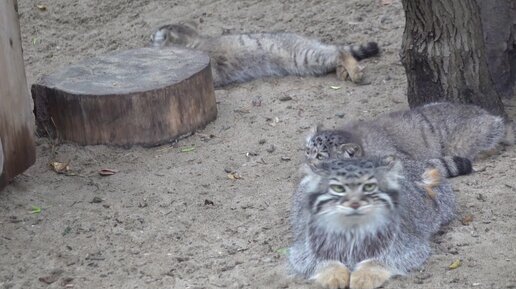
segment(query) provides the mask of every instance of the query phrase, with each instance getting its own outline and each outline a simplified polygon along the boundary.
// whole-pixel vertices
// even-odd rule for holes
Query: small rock
[[[386,24],[390,22],[392,22],[391,18],[385,15],[381,17],[380,21],[382,24]]]
[[[62,273],[65,272],[61,269],[56,269],[51,272],[50,275],[41,277],[38,279],[39,281],[49,285],[57,281]]]
[[[486,200],[485,196],[483,194],[479,193],[476,198],[476,199],[480,201],[485,202]]]
[[[424,272],[421,272],[414,277],[416,277],[416,281],[415,279],[414,283],[419,284],[423,284],[423,281],[432,277],[432,274]]]
[[[293,99],[291,98],[293,97],[286,95],[279,98],[279,100],[283,102],[285,101],[289,101]]]
[[[225,167],[224,170],[227,174],[228,172],[228,174],[233,172],[233,169],[229,167]]]
[[[283,161],[290,161],[291,159],[291,158],[286,156],[282,156],[281,159]]]
[[[97,197],[94,197],[90,203],[101,203],[103,200],[99,197],[95,196]]]
[[[75,278],[69,277],[65,277],[63,278],[62,278],[61,282],[60,282],[62,286],[67,287],[65,288],[70,288],[74,286],[70,286],[68,285],[73,285],[72,283],[74,279]]]
[[[205,207],[207,205],[212,205],[213,207],[214,203],[214,202],[210,200],[206,199],[205,198],[204,203]]]
[[[252,106],[258,107],[262,105],[262,101],[261,96],[255,96],[254,98],[253,96],[252,102]]]
[[[180,256],[176,257],[177,262],[184,262],[189,261],[189,257],[178,257]]]
[[[271,144],[269,148],[268,148],[265,150],[269,153],[273,153],[275,150],[276,149],[274,145]]]
[[[261,145],[265,144],[266,143],[266,139],[260,139],[258,143]]]
[[[459,253],[457,248],[451,247],[453,248],[449,248],[448,250],[448,254],[449,253],[453,255],[457,255]]]
[[[337,113],[334,115],[340,118],[344,118],[345,114],[346,113],[340,112],[338,113]]]

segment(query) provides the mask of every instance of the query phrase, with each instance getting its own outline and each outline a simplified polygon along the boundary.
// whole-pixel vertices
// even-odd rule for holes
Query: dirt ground
[[[37,139],[37,163],[0,193],[0,288],[314,288],[308,282],[288,277],[285,271],[285,249],[290,243],[289,220],[290,200],[303,154],[303,138],[310,126],[319,122],[330,128],[353,119],[369,119],[380,113],[408,107],[405,98],[406,78],[398,56],[404,24],[403,11],[399,0],[383,6],[375,0],[292,1],[255,1],[81,0],[18,0],[28,82],[29,86],[43,74],[52,72],[60,66],[110,51],[144,46],[153,28],[161,24],[186,20],[197,20],[203,33],[218,34],[223,32],[294,31],[332,42],[351,43],[377,41],[382,49],[381,57],[363,61],[369,84],[361,85],[338,81],[334,75],[316,78],[292,77],[260,80],[217,90],[218,119],[199,133],[173,144],[152,148],[123,149],[104,146],[81,147],[69,144],[54,145],[48,139]],[[476,163],[481,172],[452,180],[458,198],[459,210],[457,219],[435,239],[434,254],[420,271],[389,281],[384,288],[516,288],[516,255],[515,172],[516,150],[510,146],[497,155]],[[75,176],[59,175],[49,169],[49,161],[69,161]],[[117,169],[118,174],[102,178],[97,172],[103,168]],[[459,268],[451,270],[447,267],[457,258],[463,262]],[[515,103],[508,103],[508,112],[515,117]],[[236,172],[241,178],[236,180],[228,178],[228,172]],[[35,4],[47,4],[47,11],[40,11]],[[41,213],[31,213],[32,206],[41,207]],[[181,152],[181,148],[192,148],[191,152]]]

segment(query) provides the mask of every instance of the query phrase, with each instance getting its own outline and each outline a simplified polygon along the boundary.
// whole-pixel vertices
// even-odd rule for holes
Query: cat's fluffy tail
[[[440,172],[442,176],[447,178],[459,176],[469,174],[473,171],[472,167],[472,163],[469,159],[457,156],[445,156],[441,158],[430,159],[427,162],[429,165],[435,168]]]
[[[375,42],[369,42],[366,44],[347,46],[345,46],[344,49],[352,54],[352,55],[355,59],[360,60],[378,55],[380,51],[377,43]]]

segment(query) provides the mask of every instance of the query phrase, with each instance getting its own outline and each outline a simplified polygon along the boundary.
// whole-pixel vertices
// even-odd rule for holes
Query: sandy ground
[[[322,123],[329,128],[352,119],[368,119],[380,113],[407,107],[405,96],[406,81],[399,57],[404,18],[400,0],[384,6],[372,0],[322,1],[257,1],[79,0],[18,0],[25,59],[29,84],[60,66],[110,51],[142,46],[146,43],[153,28],[161,24],[186,20],[196,20],[204,33],[219,34],[223,31],[293,31],[330,41],[350,43],[374,40],[379,43],[383,51],[380,57],[363,62],[370,85],[359,85],[337,81],[334,75],[317,78],[292,77],[260,80],[215,91],[219,112],[218,119],[198,134],[172,144],[149,149],[139,148],[125,149],[102,146],[81,147],[67,144],[54,146],[48,139],[38,139],[37,163],[0,193],[0,288],[311,288],[315,286],[286,276],[284,250],[290,243],[289,220],[290,200],[302,155],[303,137],[313,123]],[[459,202],[458,218],[435,239],[434,254],[420,271],[390,281],[384,288],[516,288],[515,148],[511,147],[475,165],[484,171],[452,180]],[[75,176],[58,175],[48,168],[49,161],[69,161]],[[111,177],[101,177],[97,173],[100,168],[111,168],[120,171]],[[462,266],[454,270],[447,268],[456,259],[462,260]],[[229,179],[227,171],[236,172],[242,179]],[[46,4],[49,10],[41,11],[34,6],[38,3]],[[41,207],[41,213],[31,213],[31,206]],[[195,147],[192,152],[180,152],[183,147]],[[262,106],[253,106],[251,101],[260,99]],[[513,104],[507,107],[513,117],[515,108]],[[290,96],[292,100],[280,101],[283,96]],[[335,90],[329,86],[342,86]]]

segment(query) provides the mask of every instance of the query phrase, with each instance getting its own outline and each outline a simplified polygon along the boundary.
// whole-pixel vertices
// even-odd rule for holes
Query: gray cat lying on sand
[[[324,160],[312,166],[306,166],[305,174],[293,196],[293,206],[291,212],[291,220],[294,242],[289,251],[289,263],[293,273],[313,280],[326,288],[370,289],[379,287],[392,276],[405,274],[421,266],[430,255],[430,238],[443,225],[449,222],[454,216],[454,197],[452,189],[445,178],[433,188],[437,193],[433,200],[416,184],[427,172],[422,163],[415,161],[398,159],[390,157],[376,157]]]
[[[157,47],[176,45],[201,50],[207,52],[211,58],[211,63],[214,85],[218,87],[234,83],[244,82],[263,77],[292,75],[305,76],[316,76],[336,72],[338,78],[344,80],[349,76],[354,83],[362,82],[363,75],[358,65],[359,60],[377,55],[379,51],[378,45],[374,42],[370,42],[365,45],[356,46],[334,45],[328,44],[293,33],[256,33],[225,35],[211,37],[198,34],[196,26],[192,23],[162,25],[151,37],[151,45]]]
[[[433,162],[445,177],[454,176],[471,172],[461,170],[461,166],[469,160],[473,160],[480,152],[490,150],[503,141],[511,127],[506,125],[501,117],[492,115],[477,106],[442,102],[429,104],[409,110],[398,111],[382,115],[372,121],[356,122],[351,122],[336,130],[324,130],[314,129],[307,138],[306,145],[306,157],[309,162],[331,158],[346,158],[360,156],[374,156],[395,155],[403,159],[408,159]]]

